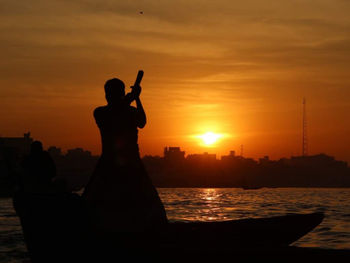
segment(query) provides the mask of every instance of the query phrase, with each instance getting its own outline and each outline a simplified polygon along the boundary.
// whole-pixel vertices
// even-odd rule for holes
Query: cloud
[[[145,69],[143,97],[151,112],[157,115],[159,122],[165,121],[168,116],[176,117],[179,113],[198,116],[228,116],[230,121],[239,114],[249,114],[262,116],[263,111],[270,114],[285,107],[293,107],[297,100],[306,94],[315,98],[324,105],[339,103],[345,107],[341,109],[349,108],[350,82],[347,75],[350,64],[350,39],[348,34],[350,27],[350,1],[332,0],[307,1],[301,0],[278,1],[272,0],[261,1],[257,0],[236,1],[228,0],[131,1],[94,0],[60,1],[20,1],[0,0],[0,47],[2,54],[0,65],[0,103],[8,105],[16,104],[16,111],[24,111],[31,108],[38,110],[38,101],[53,112],[55,107],[59,108],[65,103],[67,108],[77,106],[82,111],[104,102],[102,87],[105,80],[116,75],[122,78],[128,85],[132,83],[139,68]]]

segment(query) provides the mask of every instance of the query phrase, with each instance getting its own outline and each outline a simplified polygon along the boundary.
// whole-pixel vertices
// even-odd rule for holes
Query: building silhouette
[[[204,154],[192,154],[188,155],[186,159],[191,162],[196,162],[206,164],[214,162],[218,159],[216,159],[216,154],[210,154],[207,152],[202,153]]]
[[[175,162],[180,161],[180,162],[185,160],[185,151],[181,151],[180,147],[165,147],[164,150],[164,160],[172,162]]]
[[[0,155],[3,158],[11,154],[17,157],[21,157],[29,153],[31,144],[33,142],[33,138],[30,137],[30,132],[26,133],[24,133],[23,137],[0,137]]]
[[[61,148],[57,148],[56,146],[50,146],[47,151],[48,151],[52,158],[55,159],[60,158],[58,157],[62,156],[62,152]]]
[[[335,158],[324,154],[301,156],[297,156],[289,158],[282,158],[278,160],[271,160],[268,155],[256,160],[235,155],[235,151],[230,151],[229,155],[223,155],[219,161],[214,154],[205,153],[201,154],[190,154],[185,157],[185,151],[181,151],[180,147],[166,147],[164,153],[163,157],[158,156],[154,158],[151,155],[144,158],[145,165],[155,185],[159,187],[242,187],[246,189],[252,189],[262,187],[350,187],[350,170],[346,162],[335,160]]]
[[[30,132],[24,133],[23,137],[0,137],[0,196],[8,196],[12,194],[16,180],[16,176],[19,171],[19,163],[22,158],[30,152],[31,143],[33,142],[33,138],[30,137]]]
[[[239,155],[233,150],[217,159],[217,155],[206,152],[201,154],[188,154],[179,147],[164,147],[164,156],[155,156],[147,155],[142,158],[145,166],[154,184],[158,187],[242,187],[246,189],[252,189],[262,187],[350,187],[350,169],[347,162],[337,160],[333,157],[324,154],[301,156],[294,156],[290,158],[282,158],[278,160],[271,160],[267,155],[257,160]],[[71,188],[77,191],[85,186],[93,172],[99,157],[92,155],[90,151],[80,148],[68,149],[65,153],[59,148],[51,145],[47,150],[55,162],[57,170],[57,176],[64,178]],[[23,137],[0,137],[0,195],[10,195],[13,187],[13,176],[19,172],[19,163],[24,156],[29,153],[30,146],[33,141],[29,133],[25,133]]]

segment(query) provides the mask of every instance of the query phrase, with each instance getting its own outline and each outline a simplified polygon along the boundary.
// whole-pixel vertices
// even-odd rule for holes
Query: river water
[[[266,217],[282,215],[290,213],[305,213],[319,211],[323,211],[326,216],[323,222],[315,229],[292,245],[307,247],[335,248],[350,249],[350,189],[288,188],[264,188],[256,190],[244,190],[237,188],[159,188],[159,193],[164,204],[170,221],[215,221],[237,219]],[[13,209],[11,199],[0,199],[0,262],[21,262],[26,256],[26,251],[18,218]]]

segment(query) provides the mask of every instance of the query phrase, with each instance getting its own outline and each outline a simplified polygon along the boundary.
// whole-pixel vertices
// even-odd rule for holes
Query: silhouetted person
[[[53,191],[53,185],[52,180],[56,175],[56,167],[54,162],[49,153],[43,150],[42,142],[38,141],[34,141],[31,145],[31,149],[29,155],[25,157],[22,163],[22,173],[20,179],[20,189],[26,193],[47,193]]]
[[[86,217],[83,203],[78,195],[67,191],[64,182],[56,180],[56,167],[54,162],[49,153],[43,150],[42,142],[34,141],[31,145],[30,154],[26,156],[22,162],[22,172],[19,178],[17,190],[14,195],[13,202],[16,212],[20,219],[25,240],[32,262],[61,262],[68,254],[79,253],[83,247],[84,235],[86,232],[85,223]],[[55,253],[54,259],[50,258]]]
[[[133,87],[133,91],[125,96],[125,88],[124,84],[121,80],[114,78],[106,82],[104,87],[107,104],[106,106],[99,107],[94,110],[94,117],[99,128],[101,136],[102,146],[102,154],[95,169],[94,173],[85,189],[83,196],[86,200],[91,213],[92,222],[98,234],[102,234],[114,232],[138,232],[158,228],[167,223],[165,210],[156,190],[147,174],[139,155],[138,141],[138,128],[143,128],[146,123],[146,116],[139,97],[141,90],[140,86]],[[137,108],[130,106],[130,103],[135,99]]]

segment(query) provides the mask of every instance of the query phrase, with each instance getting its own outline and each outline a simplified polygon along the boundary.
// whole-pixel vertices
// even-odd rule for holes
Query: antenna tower
[[[303,131],[302,148],[302,156],[307,156],[308,154],[308,143],[307,128],[307,124],[306,107],[306,100],[304,97],[303,102]]]

